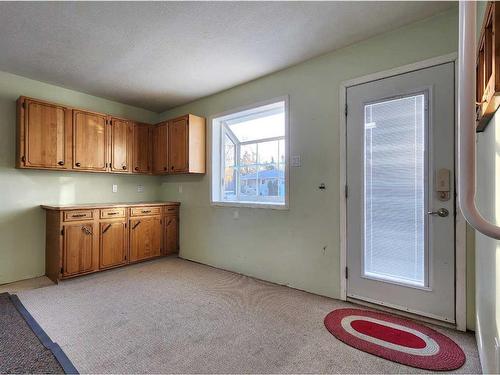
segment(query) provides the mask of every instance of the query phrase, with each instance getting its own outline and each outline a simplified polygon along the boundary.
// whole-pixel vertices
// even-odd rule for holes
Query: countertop
[[[159,201],[152,202],[129,202],[107,203],[78,204],[68,205],[41,205],[41,208],[48,210],[55,210],[59,211],[64,210],[70,210],[93,209],[107,208],[122,207],[130,207],[153,206],[179,206],[181,202]]]

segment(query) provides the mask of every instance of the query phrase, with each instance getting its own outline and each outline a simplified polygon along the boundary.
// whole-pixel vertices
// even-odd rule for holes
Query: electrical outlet
[[[118,185],[117,184],[113,184],[112,187],[112,191],[113,193],[117,193],[118,189]]]
[[[291,157],[291,166],[294,167],[300,167],[301,165],[301,156],[299,155],[295,155]]]
[[[181,183],[178,187],[178,192],[182,194],[183,192],[183,187]]]
[[[142,185],[137,185],[137,192],[140,193],[144,192],[144,186]]]

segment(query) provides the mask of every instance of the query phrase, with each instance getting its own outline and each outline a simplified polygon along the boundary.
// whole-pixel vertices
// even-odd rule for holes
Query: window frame
[[[211,179],[210,200],[211,206],[234,207],[265,208],[281,210],[285,210],[289,209],[289,191],[290,151],[289,118],[289,97],[287,95],[239,107],[210,117],[212,141],[210,168]],[[284,203],[271,202],[245,201],[231,201],[223,200],[223,187],[224,183],[223,174],[225,163],[223,156],[225,140],[226,135],[230,138],[235,145],[235,166],[239,165],[238,160],[239,155],[237,142],[225,130],[223,122],[226,118],[239,112],[250,111],[263,106],[275,104],[280,102],[284,102],[285,120],[285,133],[284,137],[278,137],[264,138],[252,141],[238,142],[240,144],[254,144],[283,138],[285,145],[285,160],[284,164],[285,180],[285,195]],[[283,164],[277,161],[277,165]],[[236,187],[238,187],[238,181],[236,181]],[[236,177],[239,178],[239,172]],[[256,164],[259,164],[257,159]]]

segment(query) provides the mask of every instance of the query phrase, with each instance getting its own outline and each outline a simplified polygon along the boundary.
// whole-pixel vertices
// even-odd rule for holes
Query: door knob
[[[436,211],[431,211],[427,213],[430,215],[436,215],[442,217],[447,217],[449,215],[449,211],[447,209],[443,208],[440,208]]]

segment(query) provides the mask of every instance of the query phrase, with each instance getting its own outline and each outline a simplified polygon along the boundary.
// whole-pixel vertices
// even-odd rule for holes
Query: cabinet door
[[[169,124],[169,154],[170,172],[177,173],[184,172],[188,172],[189,168],[188,163],[188,156],[189,152],[188,145],[189,130],[188,127],[188,115],[180,118],[172,120]]]
[[[147,173],[151,172],[151,126],[147,124],[141,124],[135,123],[133,131],[133,173]]]
[[[116,172],[131,172],[131,166],[130,164],[132,152],[131,148],[132,144],[132,130],[130,122],[124,120],[112,118],[110,127],[111,145],[111,171]]]
[[[154,257],[160,255],[161,247],[161,221],[159,217],[149,217],[145,218],[135,219],[130,220],[130,261],[136,261]]]
[[[24,140],[21,140],[24,153],[21,157],[22,166],[29,167],[53,168],[62,169],[71,168],[71,156],[70,151],[71,145],[67,136],[71,130],[67,123],[71,110],[64,107],[26,99],[24,102],[24,126],[23,130]]]
[[[166,216],[165,221],[165,242],[164,246],[166,255],[177,253],[179,249],[179,220],[178,216],[171,215],[173,216]]]
[[[73,113],[73,167],[78,170],[107,171],[107,130],[106,128],[107,116],[100,114],[75,110]]]
[[[126,221],[120,222],[100,222],[100,268],[106,268],[121,265],[127,263],[127,234]]]
[[[160,124],[153,127],[153,173],[158,174],[164,173],[168,173],[168,123],[164,123]]]
[[[97,249],[95,243],[95,236],[93,222],[85,223],[66,225],[63,228],[63,276],[69,276],[92,271],[96,269],[96,255],[98,255]]]

